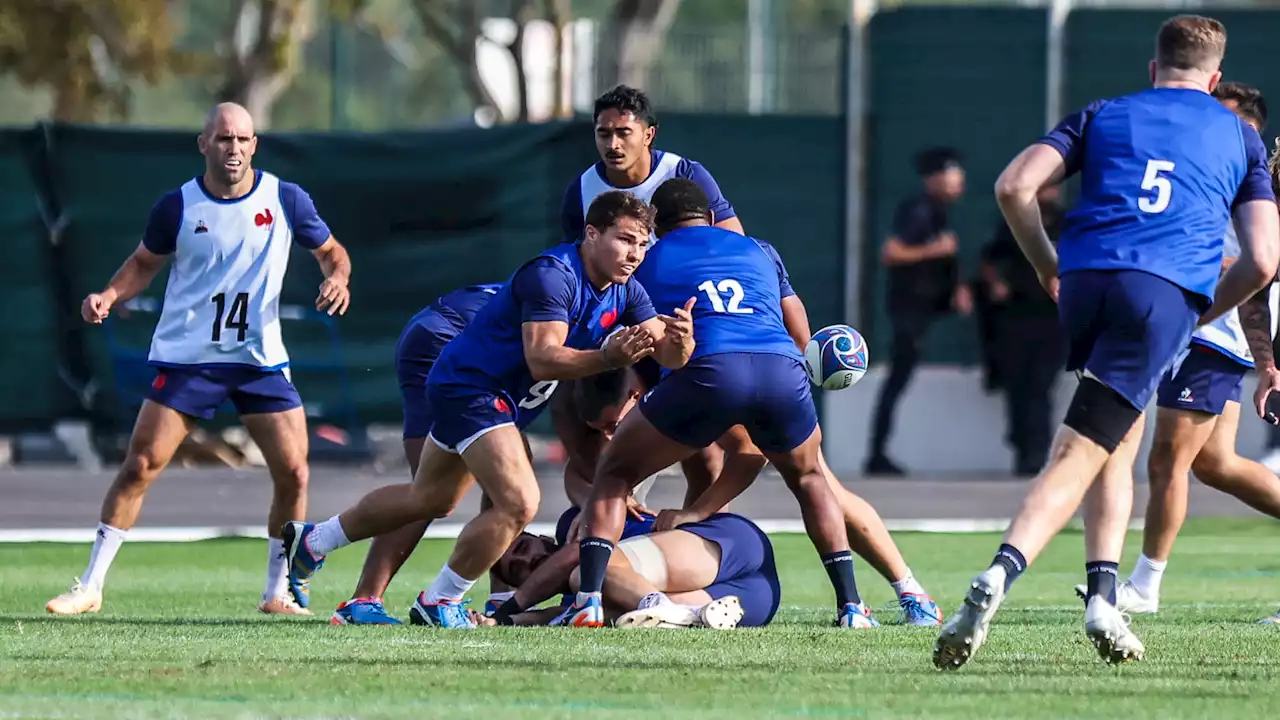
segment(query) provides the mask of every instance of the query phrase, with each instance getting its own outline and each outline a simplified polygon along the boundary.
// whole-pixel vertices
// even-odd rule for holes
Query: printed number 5
[[[529,391],[529,395],[517,403],[519,407],[529,410],[536,408],[550,399],[555,390],[558,385],[558,380],[552,380],[548,381],[541,381],[531,386]]]
[[[1141,197],[1138,201],[1138,208],[1144,212],[1154,214],[1162,212],[1168,208],[1172,188],[1169,179],[1160,175],[1160,173],[1169,173],[1175,169],[1175,163],[1162,160],[1148,160],[1141,188],[1146,191],[1155,190],[1155,197]]]

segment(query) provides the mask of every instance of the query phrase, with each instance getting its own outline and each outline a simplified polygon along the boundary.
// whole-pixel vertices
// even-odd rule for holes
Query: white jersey
[[[172,205],[180,201],[180,211],[170,243],[173,259],[162,308],[150,349],[149,362],[160,365],[244,365],[276,370],[288,365],[289,357],[282,339],[278,305],[295,230],[297,203],[291,201],[287,212],[280,179],[263,171],[250,194],[230,202],[209,197],[197,177],[160,201]],[[293,199],[298,186],[286,183]],[[309,197],[305,200],[317,222]],[[161,205],[152,214],[153,225]],[[153,233],[150,227],[145,245]]]
[[[1197,328],[1193,333],[1192,342],[1210,347],[1249,367],[1254,367],[1254,360],[1241,324],[1238,310],[1232,310],[1207,325]],[[1239,242],[1233,226],[1229,224],[1224,240],[1224,257],[1238,258],[1241,252]],[[1271,304],[1274,305],[1274,287],[1268,292],[1272,293]],[[1272,336],[1274,335],[1275,319],[1273,314]]]
[[[660,152],[648,178],[643,182],[635,186],[626,188],[615,188],[604,179],[596,166],[589,167],[579,178],[579,187],[581,198],[581,206],[584,219],[592,201],[605,192],[620,189],[635,196],[646,203],[650,202],[655,191],[666,181],[677,176],[677,170],[683,160],[681,156],[668,152]],[[651,235],[650,243],[656,242],[656,236]]]

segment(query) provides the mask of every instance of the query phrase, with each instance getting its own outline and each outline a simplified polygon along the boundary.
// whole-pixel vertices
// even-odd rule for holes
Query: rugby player
[[[641,480],[660,469],[688,457],[739,425],[745,427],[753,444],[772,462],[800,503],[806,528],[828,571],[836,594],[837,622],[844,627],[869,627],[872,623],[856,592],[850,548],[841,510],[823,474],[819,457],[821,434],[801,354],[782,321],[780,275],[769,253],[753,239],[713,227],[707,195],[694,182],[673,178],[654,194],[659,239],[636,275],[665,308],[676,296],[689,297],[695,315],[697,344],[689,364],[666,377],[641,399],[637,412],[627,414],[599,461],[585,515],[580,546],[581,587],[574,604],[573,626],[602,627],[604,619],[600,593],[613,547],[622,529],[626,494]]]
[[[724,630],[738,626],[766,626],[775,614],[780,601],[780,587],[771,543],[763,531],[747,518],[732,513],[718,513],[704,521],[656,532],[651,522],[627,521],[618,548],[608,566],[602,597],[610,618],[617,618],[619,627],[710,627]],[[578,584],[577,547],[569,540],[569,529],[579,515],[579,508],[569,508],[559,519],[556,539],[522,533],[494,567],[494,573],[515,588],[521,607],[532,607],[558,593],[565,593],[566,602],[558,608],[524,611],[506,605],[479,623],[499,625],[562,625],[569,618],[573,592]]]
[[[426,623],[451,628],[475,627],[460,601],[481,574],[489,569],[536,513],[540,492],[520,431],[539,414],[561,379],[574,379],[625,366],[651,354],[666,367],[681,368],[693,352],[692,321],[687,308],[676,307],[672,316],[657,314],[644,289],[631,275],[645,256],[653,215],[651,208],[627,192],[613,191],[598,196],[588,211],[586,238],[548,250],[521,266],[459,336],[446,345],[428,378],[427,396],[436,416],[412,485],[386,486],[369,494],[353,508],[318,525],[292,522],[284,529],[292,584],[305,587],[328,553],[351,542],[398,528],[416,520],[440,518],[450,514],[475,479],[494,504],[465,526],[448,561],[411,611]]]
[[[90,294],[81,305],[86,322],[101,324],[113,307],[142,293],[172,255],[173,265],[148,358],[159,371],[141,408],[124,462],[105,497],[88,567],[69,592],[50,600],[45,609],[63,615],[97,612],[102,604],[102,589],[109,566],[137,518],[147,492],[197,421],[211,419],[220,405],[230,399],[249,434],[262,451],[275,488],[268,519],[268,572],[259,608],[264,613],[307,614],[304,601],[287,593],[285,553],[279,534],[284,522],[305,517],[308,443],[305,413],[288,371],[289,358],[282,340],[277,306],[292,243],[312,251],[324,274],[315,308],[343,315],[349,304],[350,257],[317,213],[311,198],[299,186],[252,167],[257,141],[251,116],[242,106],[223,102],[209,111],[197,145],[205,160],[204,174],[163,195],[152,209],[142,241],[102,292]]]
[[[1016,156],[996,182],[997,200],[1013,234],[1047,290],[1057,300],[1069,342],[1069,368],[1080,373],[1081,380],[1057,437],[1049,464],[1034,481],[989,568],[975,578],[959,611],[945,624],[935,646],[933,663],[944,670],[961,667],[986,639],[989,623],[1011,586],[1085,501],[1087,594],[1084,631],[1107,663],[1140,659],[1146,650],[1115,606],[1118,562],[1132,502],[1132,465],[1140,437],[1142,412],[1178,353],[1187,347],[1194,329],[1224,315],[1263,288],[1275,275],[1280,247],[1280,222],[1266,165],[1266,151],[1257,132],[1209,94],[1218,85],[1227,36],[1220,21],[1185,14],[1166,21],[1157,33],[1155,58],[1149,65],[1154,88],[1113,99],[1093,102]],[[1077,172],[1082,175],[1079,201],[1066,218],[1056,252],[1043,228],[1035,195],[1043,188]],[[1225,229],[1234,216],[1241,247],[1240,259],[1220,277]]]
[[[1238,455],[1235,448],[1244,378],[1250,368],[1258,367],[1261,388],[1274,387],[1277,374],[1274,364],[1268,286],[1238,308],[1194,331],[1190,346],[1181,353],[1158,387],[1155,437],[1148,459],[1149,496],[1143,532],[1143,549],[1128,579],[1117,587],[1116,606],[1121,612],[1140,614],[1158,612],[1161,580],[1177,535],[1186,516],[1190,472],[1208,486],[1232,494],[1259,511],[1280,519],[1280,480],[1262,464]],[[1266,124],[1266,104],[1260,90],[1240,83],[1222,82],[1213,91],[1213,95],[1260,134]],[[1240,255],[1239,242],[1229,224],[1224,242],[1224,270]],[[1077,594],[1084,598],[1087,587],[1076,586]]]

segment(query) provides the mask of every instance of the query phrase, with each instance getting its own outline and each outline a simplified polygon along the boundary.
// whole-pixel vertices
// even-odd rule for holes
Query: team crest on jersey
[[[614,325],[617,320],[619,314],[616,308],[612,308],[601,314],[599,322],[600,327],[607,330]]]
[[[198,234],[207,233],[208,229],[206,225],[203,220],[199,220],[193,232],[194,234]]]
[[[256,214],[254,219],[255,225],[259,227],[272,225],[274,219],[269,207],[261,213]]]

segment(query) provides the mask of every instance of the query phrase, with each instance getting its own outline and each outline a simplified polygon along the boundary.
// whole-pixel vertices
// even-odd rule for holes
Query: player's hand
[[[628,495],[626,501],[627,512],[630,517],[637,520],[643,519],[647,516],[654,516],[653,512],[641,503],[632,495]]]
[[[662,321],[665,327],[665,334],[672,342],[681,344],[686,340],[693,337],[693,321],[691,312],[697,301],[697,297],[690,297],[683,307],[674,309],[672,316],[658,315],[658,319]]]
[[[1267,405],[1271,394],[1280,389],[1280,371],[1273,367],[1259,373],[1257,385],[1254,394],[1254,406],[1259,417],[1268,423],[1274,425],[1280,424],[1280,418],[1268,410]]]
[[[478,626],[497,626],[498,624],[495,619],[469,609],[468,612],[472,621]]]
[[[92,324],[101,324],[108,316],[113,303],[109,298],[101,294],[94,293],[87,296],[82,304],[82,316],[85,321]]]
[[[335,314],[344,315],[349,303],[349,290],[345,280],[336,280],[332,278],[327,278],[321,283],[315,307],[319,312],[328,309],[327,314],[331,316]]]
[[[1002,280],[997,280],[989,284],[989,293],[992,300],[998,303],[1002,303],[1008,300],[1011,293],[1009,285]]]
[[[1042,286],[1046,291],[1054,302],[1057,303],[1059,298],[1059,279],[1055,269],[1052,275],[1037,273],[1040,282]]]
[[[973,299],[971,290],[967,285],[962,284],[957,286],[952,298],[952,304],[955,311],[962,316],[967,316],[971,314],[973,309]]]
[[[930,246],[933,258],[941,258],[955,255],[958,251],[958,243],[954,234],[950,232],[943,232],[937,236],[937,239],[932,242]]]
[[[663,509],[658,513],[653,526],[655,532],[670,530],[684,524],[698,522],[707,519],[702,513],[692,510]]]
[[[650,333],[640,325],[625,328],[613,334],[607,339],[602,351],[610,368],[626,367],[654,353],[654,339]]]

